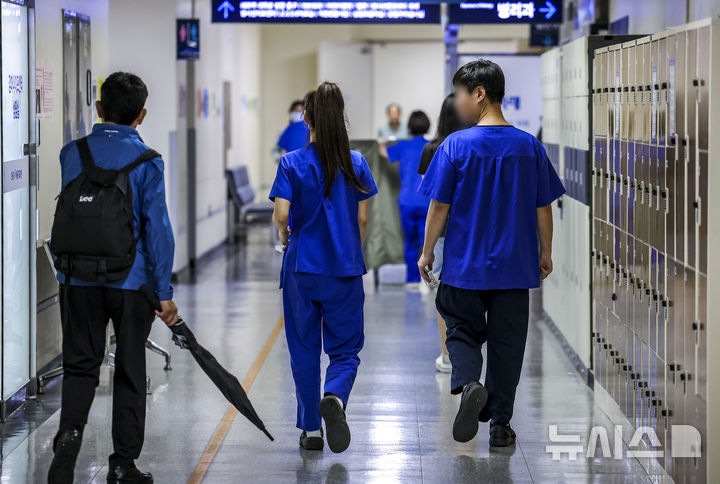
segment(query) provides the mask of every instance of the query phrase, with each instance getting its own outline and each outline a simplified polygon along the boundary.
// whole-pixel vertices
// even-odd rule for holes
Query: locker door
[[[707,151],[698,151],[698,158],[697,172],[698,178],[698,206],[696,214],[698,226],[698,268],[701,273],[707,274],[707,262],[708,244],[707,227],[708,223],[707,219],[708,209],[707,203],[708,197],[708,184],[707,180],[708,166],[708,155]]]
[[[708,150],[708,114],[709,105],[708,102],[709,75],[710,69],[710,26],[698,28],[697,37],[697,82],[693,83],[696,91],[697,99],[698,119],[697,134],[698,146],[700,150]]]
[[[696,301],[696,272],[689,268],[685,268],[684,291],[684,296],[683,355],[684,368],[682,370],[681,379],[683,382],[683,391],[685,396],[695,395],[696,363],[696,332],[693,325],[696,324],[697,318],[695,311]]]
[[[696,382],[696,394],[705,401],[707,400],[707,341],[706,337],[707,317],[707,277],[701,274],[697,274],[697,317],[694,328],[695,332],[696,354],[696,371],[697,375]]]
[[[684,160],[686,164],[686,181],[687,185],[686,198],[686,219],[687,227],[686,240],[687,258],[686,262],[689,267],[697,268],[697,253],[696,249],[698,229],[696,215],[697,195],[697,160],[695,151],[697,146],[696,139],[696,93],[691,83],[696,79],[697,65],[696,51],[697,45],[697,33],[694,29],[686,32],[686,48],[685,77],[683,100],[686,114],[685,123],[685,131],[680,143],[683,143]]]

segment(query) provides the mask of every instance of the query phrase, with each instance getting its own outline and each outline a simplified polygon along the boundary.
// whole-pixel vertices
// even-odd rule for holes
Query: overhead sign
[[[389,1],[360,2],[346,1],[250,1],[228,0],[211,0],[212,22],[216,23],[233,22],[266,23],[373,23],[406,24],[424,23],[431,24],[440,22],[440,5],[417,2]]]
[[[200,56],[199,23],[199,19],[177,19],[176,26],[176,34],[177,60],[199,60]]]
[[[489,23],[562,23],[562,5],[560,0],[536,0],[532,1],[485,1],[450,3],[448,7],[449,24]]]

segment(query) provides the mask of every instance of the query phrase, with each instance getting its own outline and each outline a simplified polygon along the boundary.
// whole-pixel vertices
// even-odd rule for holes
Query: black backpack
[[[64,188],[58,196],[50,244],[51,251],[55,258],[55,269],[69,277],[74,277],[84,281],[101,283],[117,281],[126,278],[134,264],[137,241],[134,234],[134,221],[131,186],[128,174],[139,165],[160,156],[155,150],[148,150],[130,164],[119,170],[108,170],[96,166],[85,137],[76,142],[82,162],[82,172]]]

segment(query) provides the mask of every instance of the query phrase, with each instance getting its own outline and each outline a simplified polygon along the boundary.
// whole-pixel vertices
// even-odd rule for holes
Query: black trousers
[[[116,337],[115,365],[113,387],[112,435],[114,452],[110,457],[110,463],[128,465],[138,458],[143,445],[146,407],[146,374],[145,343],[155,316],[151,303],[138,291],[98,287],[61,285],[60,296],[63,338],[63,364],[62,401],[59,434],[71,428],[83,429],[86,424],[91,405],[99,382],[99,374],[105,351],[107,321],[112,320]]]
[[[482,345],[487,342],[487,367],[485,385],[488,391],[488,401],[481,414],[483,420],[491,419],[496,423],[508,423],[512,417],[516,388],[519,382],[527,337],[529,310],[529,289],[489,290],[471,290],[458,288],[441,283],[436,298],[436,304],[438,311],[447,323],[447,337],[446,344],[452,365],[451,388],[453,394],[461,393],[464,385],[470,382],[480,380],[483,362],[481,351]]]

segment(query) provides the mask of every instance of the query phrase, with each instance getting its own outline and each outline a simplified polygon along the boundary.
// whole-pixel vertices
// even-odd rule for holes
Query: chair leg
[[[37,394],[44,394],[44,385],[46,381],[55,377],[62,375],[64,371],[62,365],[38,376],[37,381]]]
[[[171,363],[171,356],[168,351],[160,346],[150,339],[147,339],[145,343],[145,347],[151,351],[162,356],[164,356],[166,364],[163,370],[168,371],[172,370]]]

